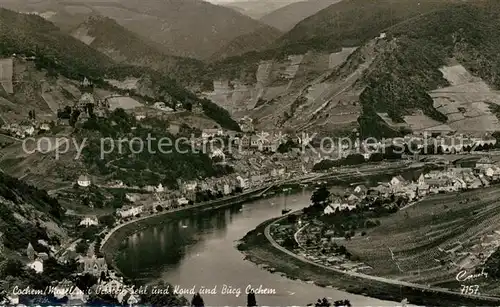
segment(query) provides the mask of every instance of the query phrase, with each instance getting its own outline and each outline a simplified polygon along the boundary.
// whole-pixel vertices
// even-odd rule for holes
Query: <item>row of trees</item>
[[[322,298],[324,299],[318,299],[316,303],[315,302],[315,307],[331,307],[332,305],[327,298]],[[333,306],[339,306],[350,307],[352,306],[349,300],[338,300],[334,302]]]
[[[385,160],[394,160],[401,159],[402,155],[401,150],[395,147],[388,147],[382,152],[372,152],[368,160],[361,154],[351,154],[344,158],[336,160],[323,160],[313,166],[313,170],[318,171],[325,170],[335,167],[359,165],[366,162],[379,162]]]

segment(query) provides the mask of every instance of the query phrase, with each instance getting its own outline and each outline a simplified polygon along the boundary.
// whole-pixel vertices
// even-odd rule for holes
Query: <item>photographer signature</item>
[[[468,270],[463,270],[457,273],[456,278],[456,280],[461,282],[465,281],[469,281],[474,280],[480,278],[488,278],[488,273],[484,271],[484,269],[483,267],[480,273],[471,274],[466,271]]]

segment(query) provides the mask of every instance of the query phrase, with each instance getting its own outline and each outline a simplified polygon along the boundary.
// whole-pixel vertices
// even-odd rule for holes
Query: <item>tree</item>
[[[191,303],[192,306],[195,307],[204,307],[204,303],[203,299],[199,293],[196,293],[193,297]]]
[[[360,154],[349,154],[344,160],[343,165],[356,165],[361,164],[366,161],[365,160],[364,156]]]
[[[257,304],[255,294],[253,290],[252,290],[248,293],[247,298],[247,305],[248,307],[252,307],[257,306]]]
[[[78,288],[87,293],[90,288],[91,287],[96,284],[97,284],[98,280],[97,277],[94,276],[88,273],[85,273],[87,274],[77,276],[77,278],[75,282],[75,284]]]
[[[110,215],[106,215],[99,217],[99,223],[100,223],[108,227],[111,227],[115,225],[116,219],[114,215],[108,214]]]
[[[315,206],[324,204],[329,198],[330,196],[330,192],[327,188],[326,186],[321,186],[321,187],[314,191],[314,192],[311,197],[311,201],[313,204]]]
[[[329,299],[324,298],[322,299],[318,299],[316,303],[315,302],[315,307],[330,307],[331,305],[331,303],[327,300]]]
[[[84,254],[87,253],[89,246],[89,244],[84,240],[80,240],[82,241],[78,242],[75,248],[75,251],[80,254]]]
[[[163,211],[163,207],[161,205],[157,205],[155,209],[157,210],[155,211],[162,212]]]
[[[3,260],[0,264],[0,278],[5,281],[5,277],[10,276],[21,276],[23,273],[23,265],[19,260],[11,259],[5,259],[7,260]]]
[[[383,161],[384,157],[384,155],[383,154],[379,152],[375,152],[370,155],[369,161],[372,162],[378,162]]]
[[[87,103],[85,108],[89,117],[94,117],[94,111],[93,113],[94,107],[95,106],[91,103]]]
[[[73,110],[73,112],[71,114],[70,120],[69,122],[72,127],[74,127],[76,123],[81,112],[78,110]]]
[[[334,302],[334,306],[344,306],[348,307],[352,306],[349,300],[339,300]]]

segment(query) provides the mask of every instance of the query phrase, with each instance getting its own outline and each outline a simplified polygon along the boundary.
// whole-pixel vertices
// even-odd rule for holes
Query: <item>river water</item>
[[[197,292],[202,286],[209,289],[216,287],[217,294],[208,294],[202,295],[207,306],[246,306],[246,298],[245,289],[250,285],[254,288],[261,287],[276,294],[265,294],[257,295],[257,303],[261,306],[284,306],[299,305],[304,306],[309,303],[313,303],[319,298],[327,297],[333,300],[347,299],[355,306],[396,306],[395,302],[383,301],[302,282],[290,280],[277,273],[271,273],[244,259],[243,255],[235,248],[237,241],[263,221],[280,215],[285,203],[285,197],[283,195],[264,199],[241,205],[206,212],[185,219],[174,221],[139,232],[124,240],[124,248],[117,258],[117,265],[125,276],[138,280],[147,281],[162,279],[176,286],[187,289],[195,287]],[[286,197],[286,206],[291,209],[299,209],[309,204],[311,192],[303,189],[303,191]],[[192,295],[185,295],[190,300]]]

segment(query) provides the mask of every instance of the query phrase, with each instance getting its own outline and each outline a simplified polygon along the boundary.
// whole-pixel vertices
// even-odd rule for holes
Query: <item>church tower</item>
[[[36,252],[33,247],[31,243],[31,241],[28,245],[27,250],[27,254],[28,258],[32,261],[34,261],[36,257]]]

